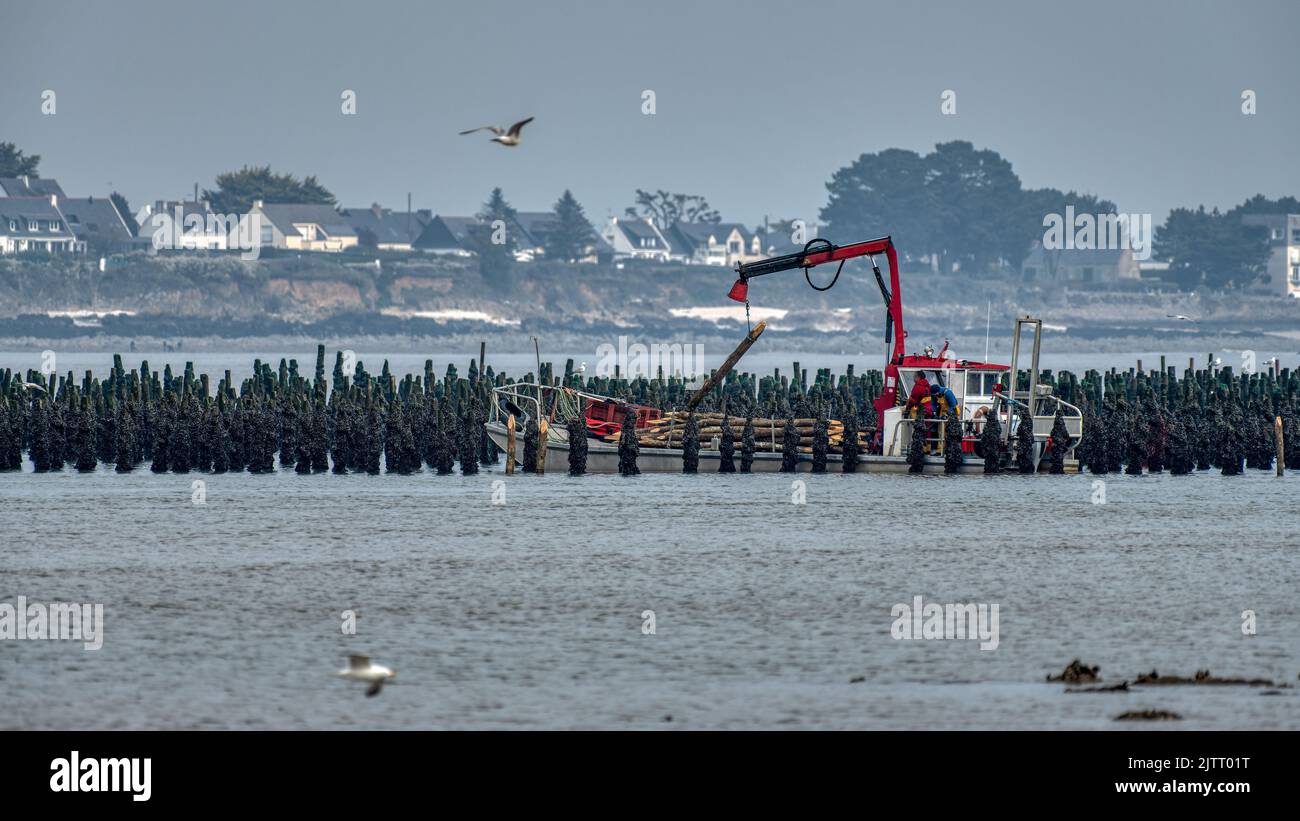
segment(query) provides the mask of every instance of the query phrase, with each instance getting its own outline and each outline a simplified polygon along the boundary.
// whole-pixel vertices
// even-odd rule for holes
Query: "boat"
[[[1004,446],[1014,448],[1022,411],[1032,419],[1034,450],[1032,460],[1037,469],[1044,469],[1055,417],[1059,409],[1071,441],[1063,462],[1066,473],[1079,472],[1075,452],[1084,434],[1082,410],[1052,393],[1050,385],[1038,385],[1042,320],[1027,316],[1015,319],[1011,363],[1004,364],[956,358],[946,343],[937,354],[930,345],[919,353],[906,353],[897,256],[891,238],[884,238],[838,247],[821,238],[808,243],[803,251],[737,266],[737,279],[728,296],[748,304],[748,282],[758,276],[799,268],[805,270],[828,263],[869,255],[886,306],[884,390],[874,401],[879,426],[868,432],[868,447],[858,456],[857,473],[909,473],[914,421],[906,411],[905,401],[921,374],[954,392],[963,429],[963,462],[957,473],[985,473],[980,440],[985,425],[991,417],[999,420]],[[628,410],[637,410],[637,428],[663,424],[664,412],[564,385],[517,382],[494,388],[486,426],[489,437],[503,451],[515,450],[515,462],[523,464],[523,427],[530,420],[546,423],[544,472],[568,472],[568,420],[581,415],[587,436],[586,470],[590,473],[618,473],[619,461],[617,438]],[[682,472],[681,447],[641,447],[636,461],[640,472]],[[693,397],[685,410],[690,411],[721,382],[765,327],[761,322]],[[922,472],[944,472],[945,419],[931,419]],[[754,455],[752,472],[776,472],[782,467],[781,444],[773,433]],[[1032,333],[1028,389],[1013,387],[1012,376],[1019,372],[1021,340],[1027,327]],[[700,443],[698,472],[717,472],[721,454],[715,437]],[[812,471],[813,454],[800,452],[795,467],[800,472]],[[885,255],[891,273],[888,288],[874,257]],[[841,472],[841,454],[827,453],[827,471]],[[732,417],[736,439],[735,462],[740,464],[739,435],[743,419]],[[839,269],[830,284],[818,290],[828,290],[839,278]]]

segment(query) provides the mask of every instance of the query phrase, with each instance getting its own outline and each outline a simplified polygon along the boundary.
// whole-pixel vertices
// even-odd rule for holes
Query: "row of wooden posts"
[[[155,471],[223,470],[272,471],[274,459],[301,472],[412,472],[427,467],[446,474],[459,462],[464,473],[500,459],[483,426],[494,399],[491,389],[516,383],[486,364],[483,347],[464,375],[450,364],[440,377],[428,359],[421,374],[393,375],[386,361],[375,375],[358,361],[347,374],[342,354],[336,354],[332,378],[327,377],[324,346],[318,346],[314,378],[299,373],[296,360],[281,360],[278,368],[256,360],[251,377],[235,382],[228,370],[215,386],[188,362],[181,373],[141,366],[127,371],[118,355],[106,378],[0,370],[0,470],[16,470],[28,455],[40,472],[70,465],[85,471],[107,461],[123,473],[148,460]],[[1093,472],[1223,469],[1300,467],[1300,372],[1278,366],[1250,374],[1191,362],[1181,376],[1163,362],[1161,369],[1042,373],[1038,381],[1085,412],[1084,439],[1077,454],[1083,467]],[[783,450],[787,424],[794,428],[796,450],[808,453],[823,432],[832,453],[851,442],[856,452],[866,452],[877,421],[872,403],[884,387],[880,371],[809,372],[796,362],[789,375],[776,368],[769,376],[737,371],[702,395],[694,416],[704,439],[720,433],[724,413],[738,430],[747,420],[756,432],[756,449],[775,450],[779,426]],[[659,374],[655,377],[585,376],[568,361],[559,373],[549,362],[518,381],[574,389],[656,409],[678,423],[694,389],[681,377]],[[524,464],[514,465],[514,448],[508,448],[506,470],[542,471],[552,419],[542,417],[507,435],[524,437]],[[648,444],[678,446],[677,434],[651,424]],[[569,441],[586,444],[579,419]],[[1028,390],[1029,374],[1020,373],[1017,390]]]

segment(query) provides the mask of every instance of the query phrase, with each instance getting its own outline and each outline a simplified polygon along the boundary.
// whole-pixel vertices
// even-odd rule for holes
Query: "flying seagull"
[[[371,686],[365,691],[368,697],[379,695],[384,682],[395,677],[396,673],[390,668],[380,665],[372,664],[368,655],[348,655],[348,667],[336,672],[337,676],[351,680],[367,682]]]
[[[491,130],[495,135],[491,140],[506,146],[517,146],[520,141],[520,133],[523,127],[535,118],[530,117],[515,123],[508,130],[495,126],[484,126],[460,132],[462,136],[484,130]]]
[[[1194,319],[1185,315],[1167,315],[1168,318],[1172,318],[1183,321],[1198,322]]]

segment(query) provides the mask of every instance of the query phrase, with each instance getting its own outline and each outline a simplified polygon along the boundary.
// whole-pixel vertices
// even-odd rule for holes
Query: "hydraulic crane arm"
[[[897,254],[891,238],[887,237],[840,246],[820,238],[809,241],[802,251],[749,263],[738,264],[736,268],[737,279],[728,295],[733,300],[747,302],[748,282],[752,278],[777,272],[802,268],[810,285],[817,290],[827,290],[835,284],[845,260],[866,256],[872,258],[872,267],[886,307],[885,334],[887,365],[895,366],[904,355],[905,337],[903,322]],[[840,266],[830,284],[820,288],[813,284],[809,275],[810,268],[830,262],[839,262]],[[875,255],[886,255],[890,272],[890,284],[886,287],[881,270],[875,260]]]

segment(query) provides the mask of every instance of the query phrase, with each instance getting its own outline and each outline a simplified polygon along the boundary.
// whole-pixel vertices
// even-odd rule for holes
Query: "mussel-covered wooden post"
[[[909,465],[909,473],[922,473],[924,469],[926,438],[925,425],[920,413],[920,408],[915,408],[911,414],[911,436],[908,451],[907,461]]]
[[[949,408],[944,424],[944,457],[945,465],[944,470],[946,474],[960,473],[964,459],[964,455],[962,451],[962,425],[955,406]]]
[[[1033,473],[1035,469],[1033,420],[1026,407],[1020,407],[1018,415],[1016,442],[1016,465],[1020,473]]]
[[[826,473],[827,457],[829,449],[828,421],[824,412],[819,413],[814,423],[813,432],[811,473]]]
[[[585,423],[579,414],[570,418],[566,423],[566,428],[568,440],[568,452],[569,472],[570,476],[583,476],[586,471],[588,448]]]
[[[698,470],[700,444],[699,439],[699,428],[694,412],[689,412],[687,418],[683,432],[682,447],[682,473],[695,474]]]
[[[756,448],[754,425],[752,414],[748,414],[742,432],[740,473],[752,473],[752,465],[754,461]]]
[[[1065,423],[1061,406],[1058,404],[1049,439],[1050,443],[1050,474],[1063,474],[1065,455],[1069,448],[1071,438]]]
[[[730,425],[728,416],[724,414],[721,423],[721,429],[719,439],[719,473],[732,473],[736,472],[734,457],[735,448],[734,439]]]
[[[1167,450],[1169,471],[1173,475],[1187,475],[1195,469],[1196,463],[1194,444],[1189,433],[1189,427],[1182,417],[1175,414],[1170,416],[1168,423],[1168,446]]]
[[[639,450],[638,440],[636,434],[637,413],[634,407],[629,405],[625,414],[620,432],[618,449],[619,455],[619,474],[625,476],[637,475],[640,471],[636,463]]]
[[[843,473],[855,473],[859,461],[858,430],[857,412],[855,407],[850,403],[845,414],[843,434],[841,442],[841,468]]]
[[[782,446],[782,461],[780,472],[795,472],[798,458],[798,451],[800,436],[792,417],[788,415],[784,423]]]

